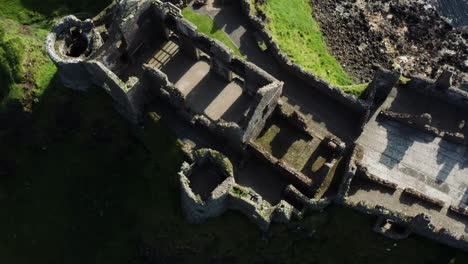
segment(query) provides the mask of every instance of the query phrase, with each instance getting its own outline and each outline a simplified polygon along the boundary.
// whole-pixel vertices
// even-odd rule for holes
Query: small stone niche
[[[190,187],[195,194],[199,195],[204,201],[208,200],[214,190],[227,178],[233,176],[232,169],[232,165],[228,158],[216,151],[208,149],[202,149],[197,151],[196,150],[194,157],[195,161],[192,167],[190,174],[188,177],[190,181]]]

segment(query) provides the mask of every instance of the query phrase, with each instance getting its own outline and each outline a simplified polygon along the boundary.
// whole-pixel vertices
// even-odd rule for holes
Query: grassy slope
[[[334,85],[340,86],[347,92],[359,96],[367,86],[366,84],[358,85],[354,85],[351,79],[342,68],[335,58],[328,53],[322,34],[318,25],[311,16],[312,10],[308,0],[267,0],[260,8],[265,11],[270,20],[268,27],[273,36],[280,46],[282,50],[286,52],[292,61],[298,64]]]
[[[144,127],[131,127],[113,110],[111,99],[101,90],[96,88],[86,93],[75,92],[64,88],[55,76],[50,83],[50,71],[38,71],[33,79],[42,90],[38,95],[38,102],[29,113],[8,113],[6,125],[0,127],[0,168],[8,167],[10,175],[0,177],[0,240],[0,263],[113,263],[142,263],[136,247],[141,239],[153,245],[155,254],[165,257],[165,263],[207,263],[216,256],[232,256],[245,264],[263,258],[290,263],[377,263],[445,264],[456,252],[425,240],[415,238],[399,242],[395,248],[393,242],[370,231],[371,219],[348,209],[333,207],[325,213],[317,213],[307,217],[300,223],[317,233],[313,238],[306,238],[302,232],[294,232],[286,225],[272,225],[273,238],[264,240],[256,227],[243,216],[232,212],[201,225],[192,225],[185,222],[181,213],[176,173],[182,160],[177,141],[158,120],[147,118]],[[34,37],[38,42],[43,40],[42,26],[35,24],[32,32],[23,35]],[[44,67],[49,63],[39,47],[30,47],[41,59],[37,66]],[[462,258],[452,264],[467,263]],[[20,9],[15,11],[27,13],[31,10]],[[12,30],[20,24],[15,24],[10,32],[24,33]],[[218,263],[228,263],[227,259]]]
[[[177,200],[177,187],[173,181],[182,159],[176,139],[157,120],[147,119],[144,128],[132,127],[114,111],[111,99],[100,89],[96,88],[86,93],[75,92],[62,87],[56,79],[45,92],[31,114],[17,120],[1,139],[10,144],[4,144],[0,151],[0,162],[8,164],[10,175],[0,179],[0,205],[4,213],[0,218],[0,263],[133,263],[137,261],[136,243],[142,232],[140,223],[148,211],[157,211],[162,215],[173,206],[168,200]]]
[[[26,47],[26,55],[22,63],[24,71],[23,80],[11,83],[0,82],[0,89],[4,89],[8,91],[5,97],[0,100],[0,110],[4,110],[8,102],[15,100],[19,100],[29,111],[31,106],[43,92],[48,85],[52,77],[56,73],[56,68],[46,55],[43,43],[48,30],[56,18],[63,15],[71,13],[79,14],[83,16],[91,16],[99,11],[109,3],[109,0],[101,1],[85,0],[81,1],[63,0],[0,0],[0,23],[5,29],[6,33],[6,37],[5,41],[12,38],[19,38]]]
[[[9,92],[0,103],[0,108],[4,108],[6,103],[12,99],[16,99],[23,100],[35,98],[41,95],[41,94],[48,85],[52,77],[55,73],[56,69],[52,62],[48,58],[45,52],[43,39],[44,40],[47,33],[47,30],[35,25],[23,25],[11,19],[0,19],[0,21],[7,32],[6,36],[6,40],[18,37],[22,41],[26,48],[25,52],[26,55],[22,63],[25,72],[20,82],[10,84]]]
[[[199,32],[203,33],[215,39],[218,39],[232,49],[235,55],[242,56],[242,55],[238,48],[231,40],[226,34],[226,33],[219,28],[209,16],[197,14],[187,8],[182,10],[183,16],[193,23],[198,27]]]

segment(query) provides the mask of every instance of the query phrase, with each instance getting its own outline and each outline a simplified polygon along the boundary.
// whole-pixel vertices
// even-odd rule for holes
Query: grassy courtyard
[[[226,45],[231,48],[235,55],[243,56],[236,45],[232,41],[226,34],[224,31],[219,28],[209,16],[199,14],[195,13],[189,9],[185,7],[182,11],[183,16],[197,26],[199,31],[200,32],[220,41]]]

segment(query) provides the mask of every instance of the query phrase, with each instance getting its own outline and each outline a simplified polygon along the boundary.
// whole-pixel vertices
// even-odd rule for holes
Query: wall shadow
[[[385,150],[381,154],[379,162],[388,168],[391,169],[395,168],[404,158],[408,149],[416,142],[420,142],[425,143],[431,142],[436,138],[433,136],[427,135],[429,140],[425,140],[419,137],[418,136],[422,133],[419,131],[411,128],[405,127],[396,122],[392,121],[385,120],[384,118],[380,118],[385,121],[380,123],[381,126],[384,127],[387,132],[386,136],[387,138],[387,144]]]

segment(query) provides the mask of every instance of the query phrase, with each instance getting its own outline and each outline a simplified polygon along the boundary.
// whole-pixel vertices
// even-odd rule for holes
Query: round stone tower
[[[53,27],[46,39],[46,51],[58,69],[58,72],[63,83],[67,87],[78,90],[85,90],[90,87],[92,83],[91,76],[86,69],[85,64],[86,60],[102,45],[102,40],[99,34],[95,31],[93,22],[89,19],[82,21],[73,16],[67,16],[58,21]]]

